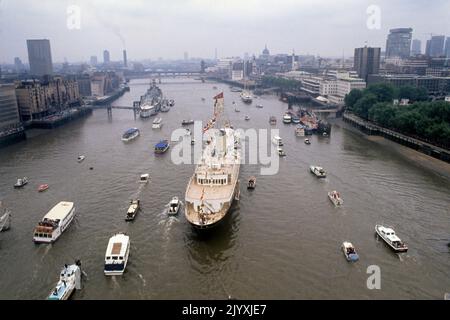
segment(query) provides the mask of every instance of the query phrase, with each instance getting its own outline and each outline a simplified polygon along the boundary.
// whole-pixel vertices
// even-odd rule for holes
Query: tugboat
[[[135,218],[140,209],[140,200],[138,199],[134,199],[130,200],[130,206],[127,212],[127,214],[125,220],[128,221],[133,221]]]
[[[24,178],[19,178],[14,186],[14,188],[21,188],[25,186],[28,182],[28,181],[27,177],[22,177]]]
[[[407,245],[403,242],[401,240],[395,233],[395,231],[391,228],[380,225],[376,225],[375,230],[378,236],[379,236],[396,252],[406,252],[408,249]]]
[[[247,189],[252,190],[254,190],[256,187],[256,178],[255,176],[251,176],[248,181],[247,188]]]
[[[348,262],[355,262],[359,260],[359,257],[352,243],[345,241],[343,243],[341,247]]]
[[[337,191],[331,191],[333,192],[328,192],[328,196],[331,202],[336,206],[341,206],[343,203],[343,201],[340,195]]]
[[[179,197],[173,197],[169,204],[168,214],[171,215],[177,215],[181,206],[181,201],[177,198]]]
[[[81,263],[78,259],[75,264],[69,265],[65,265],[60,274],[60,280],[47,298],[47,300],[68,300],[72,294],[76,290],[81,290]]]
[[[169,149],[170,145],[168,140],[161,140],[160,142],[156,144],[154,149],[156,154],[162,154],[164,153]]]
[[[326,178],[326,172],[322,167],[318,166],[312,166],[311,164],[310,169],[310,171],[319,178]]]

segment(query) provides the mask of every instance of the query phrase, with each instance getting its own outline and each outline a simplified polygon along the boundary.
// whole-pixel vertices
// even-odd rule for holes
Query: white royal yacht
[[[58,282],[52,291],[47,298],[47,300],[68,300],[74,291],[81,289],[81,263],[78,259],[75,264],[69,265],[65,265],[60,274],[60,278]]]
[[[37,225],[34,230],[34,235],[33,239],[35,243],[52,243],[58,239],[61,235],[68,227],[73,220],[75,213],[75,207],[73,202],[61,201],[51,209]]]
[[[206,136],[207,142],[200,160],[187,186],[185,197],[185,214],[186,218],[193,227],[197,229],[208,229],[214,227],[226,217],[234,200],[239,198],[239,175],[241,159],[240,146],[240,139],[237,133],[230,125],[226,123],[218,130],[214,128],[220,116],[223,112],[223,92],[215,97],[214,114],[214,118],[210,120],[203,130]]]
[[[406,252],[408,249],[407,245],[398,237],[393,229],[389,227],[387,227],[380,225],[376,225],[375,230],[378,236],[379,236],[396,252]]]
[[[104,274],[107,276],[118,275],[122,275],[125,271],[129,255],[130,247],[130,241],[129,236],[122,233],[118,233],[111,237],[108,244],[105,256]]]

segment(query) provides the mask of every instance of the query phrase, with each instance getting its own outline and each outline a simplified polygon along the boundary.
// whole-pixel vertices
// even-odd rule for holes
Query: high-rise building
[[[417,39],[414,39],[412,42],[411,55],[413,56],[421,54],[421,41]]]
[[[387,38],[386,47],[386,58],[391,58],[395,57],[406,58],[410,56],[411,44],[412,33],[413,29],[411,28],[398,28],[394,29],[391,29],[389,34]]]
[[[362,48],[356,48],[354,55],[354,68],[357,72],[359,77],[360,78],[367,82],[368,74],[379,74],[381,48],[374,48],[366,46]]]
[[[124,67],[128,67],[127,56],[127,51],[125,50],[123,50],[123,61]]]
[[[438,57],[444,55],[444,49],[445,37],[444,35],[441,35],[437,36],[432,36],[430,40],[427,41],[428,49],[427,55],[431,57]]]
[[[14,63],[15,69],[17,73],[23,72],[24,70],[25,69],[23,64],[20,58],[19,57],[15,57],[14,59]]]
[[[110,63],[110,54],[108,50],[104,50],[103,55],[103,60],[104,64],[106,64]]]
[[[446,58],[450,58],[450,37],[447,37],[446,40],[445,46],[444,53],[446,57]]]
[[[97,56],[91,56],[90,59],[90,64],[91,66],[95,66],[99,63],[98,62]]]
[[[40,39],[36,40],[27,40],[28,55],[30,67],[30,74],[34,76],[39,76],[49,75],[53,74],[53,69],[52,58],[51,54],[50,41],[46,39]]]
[[[11,84],[0,84],[0,129],[14,125],[20,122],[19,114],[19,110],[15,90],[15,85]]]

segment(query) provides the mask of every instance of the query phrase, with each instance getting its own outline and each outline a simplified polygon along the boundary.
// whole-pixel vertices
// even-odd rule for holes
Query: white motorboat
[[[147,172],[147,174],[142,174],[140,177],[140,181],[138,182],[143,183],[144,183],[144,184],[149,182],[150,178],[150,176]]]
[[[109,240],[105,255],[104,275],[108,276],[117,275],[122,275],[125,271],[129,255],[130,249],[130,241],[129,236],[122,233],[118,233],[111,237]]]
[[[15,183],[14,188],[21,188],[25,186],[28,182],[28,181],[27,177],[22,177],[24,178],[18,178],[16,184]]]
[[[283,117],[283,121],[284,123],[289,124],[292,122],[292,118],[290,114],[286,113]]]
[[[68,300],[74,291],[75,290],[81,290],[81,263],[79,260],[74,263],[76,264],[69,265],[65,265],[60,274],[60,278],[57,284],[50,294],[47,298],[47,300]]]
[[[280,147],[278,147],[277,150],[279,156],[281,157],[285,157],[286,155],[285,151]]]
[[[395,252],[406,252],[408,249],[407,245],[403,242],[401,240],[396,234],[394,230],[392,228],[383,226],[381,225],[375,225],[375,230],[378,236],[382,238]]]
[[[83,155],[79,155],[77,159],[77,160],[79,163],[85,160],[86,157]]]
[[[61,201],[51,209],[38,224],[35,228],[34,231],[33,241],[36,243],[51,243],[55,242],[68,227],[73,220],[75,215],[75,207],[73,202]]]
[[[9,230],[10,228],[11,218],[11,214],[10,210],[6,209],[3,209],[2,211],[2,204],[0,200],[0,215],[1,213],[0,220],[0,232]]]
[[[309,139],[307,137],[304,141],[305,144],[310,145],[311,143]]]
[[[173,197],[169,204],[168,214],[170,215],[174,215],[178,214],[179,210],[181,206],[181,201],[177,198],[179,197]]]
[[[342,199],[337,191],[330,191],[332,192],[328,192],[328,196],[331,202],[336,206],[341,206],[343,204],[343,200]]]
[[[153,121],[152,128],[153,129],[160,129],[162,126],[162,118],[157,118]]]
[[[136,138],[140,135],[140,132],[138,128],[131,128],[126,131],[125,132],[122,136],[122,141],[127,142],[128,142],[135,139]]]
[[[135,218],[140,209],[140,200],[138,199],[134,199],[130,200],[130,205],[127,211],[127,214],[125,220],[128,221],[133,221]]]
[[[261,104],[257,104],[256,107],[259,108],[263,108],[263,105]]]
[[[273,144],[277,145],[275,146],[281,146],[279,147],[283,146],[282,138],[277,135],[275,136],[274,136],[272,140]]]
[[[245,117],[246,122],[247,121],[251,119],[250,118],[247,114]]]
[[[310,171],[319,178],[326,178],[326,172],[323,168],[319,166],[315,166],[311,165],[310,167]]]
[[[344,241],[341,247],[348,262],[355,262],[359,260],[359,257],[352,243],[348,242],[349,241]]]

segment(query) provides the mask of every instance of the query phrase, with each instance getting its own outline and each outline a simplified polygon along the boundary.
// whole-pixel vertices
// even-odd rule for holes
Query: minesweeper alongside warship
[[[196,229],[208,229],[216,225],[226,217],[234,200],[239,198],[239,173],[241,160],[240,147],[240,139],[237,133],[229,124],[225,124],[218,130],[211,130],[219,123],[219,119],[223,111],[224,103],[223,92],[215,97],[214,114],[214,118],[209,121],[203,130],[206,137],[206,144],[199,162],[188,184],[185,196],[185,215],[189,223]]]

